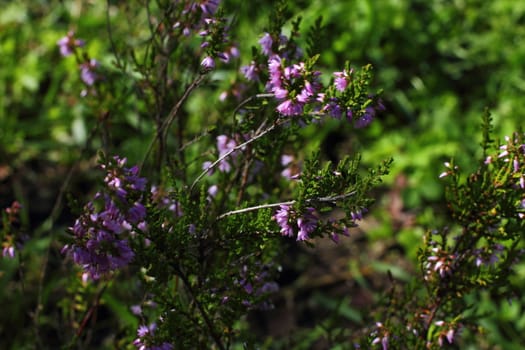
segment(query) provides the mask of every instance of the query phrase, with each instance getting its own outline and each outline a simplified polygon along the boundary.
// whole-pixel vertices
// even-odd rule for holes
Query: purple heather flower
[[[315,89],[313,85],[309,81],[305,81],[305,85],[298,96],[297,97],[297,101],[301,103],[307,103],[311,101],[315,93]]]
[[[215,67],[215,62],[213,58],[209,56],[207,56],[202,60],[201,65],[204,69],[209,70],[213,70]]]
[[[472,252],[475,257],[475,264],[478,268],[482,265],[488,266],[492,266],[496,264],[503,256],[505,251],[505,247],[500,244],[494,244],[491,250],[486,248],[484,249],[476,249]]]
[[[297,240],[305,240],[309,239],[309,235],[314,231],[317,226],[318,218],[312,213],[316,210],[310,207],[306,209],[304,215],[298,217],[291,207],[290,205],[280,205],[280,207],[275,214],[273,218],[280,227],[280,231],[283,236],[293,237],[295,232],[292,222],[296,219],[296,227],[298,231],[297,236]]]
[[[237,146],[237,144],[234,139],[230,138],[225,135],[219,135],[217,138],[217,148],[219,152],[219,157],[223,157],[226,154],[230,152]],[[231,165],[225,158],[220,162],[218,167],[220,171],[225,172],[229,172],[231,169]],[[229,156],[234,159],[236,155],[233,151]]]
[[[264,33],[263,37],[259,40],[259,44],[260,44],[262,49],[262,53],[267,56],[270,56],[272,52],[273,39],[269,33]]]
[[[358,221],[363,219],[363,214],[367,212],[367,209],[365,208],[360,208],[362,209],[357,209],[354,211],[350,213],[351,217],[353,221]]]
[[[427,262],[425,266],[426,270],[426,274],[424,278],[427,280],[429,279],[433,272],[437,273],[442,279],[452,274],[456,258],[456,254],[448,254],[436,247],[431,249],[434,254],[427,258]]]
[[[140,350],[173,350],[173,345],[167,342],[165,342],[159,345],[152,343],[154,339],[153,338],[156,328],[156,324],[152,323],[150,326],[140,325],[137,331],[138,338],[133,341],[133,345],[134,345]]]
[[[371,345],[381,344],[383,350],[388,350],[389,333],[388,332],[384,327],[382,323],[380,322],[376,322],[376,330],[374,330],[371,334],[371,336],[375,336],[375,337],[372,341]]]
[[[220,0],[203,0],[205,1],[201,1],[200,5],[199,5],[204,14],[208,15],[213,16],[217,10],[218,6],[219,6]]]
[[[275,98],[280,99],[284,99],[288,96],[288,92],[286,89],[278,87],[275,87],[273,90]]]
[[[217,195],[218,191],[218,187],[217,185],[214,185],[210,186],[208,190],[208,194],[212,197],[215,197]]]
[[[91,86],[95,83],[98,78],[98,74],[96,72],[97,67],[99,66],[98,61],[94,60],[96,59],[92,59],[87,62],[82,63],[80,67],[81,73],[81,79],[86,85]]]
[[[217,53],[217,57],[222,61],[226,63],[228,63],[230,61],[230,57],[231,57],[229,53],[225,52],[219,52],[221,53]]]
[[[291,210],[291,206],[287,205],[280,205],[280,208],[273,217],[273,218],[277,223],[280,227],[280,231],[283,236],[293,237],[294,232],[293,228],[290,223]]]
[[[293,116],[303,114],[305,104],[314,101],[318,90],[320,87],[320,83],[318,80],[319,72],[307,72],[305,64],[303,62],[289,66],[283,68],[281,58],[276,55],[269,58],[268,66],[269,74],[269,80],[266,85],[266,89],[272,92],[277,100],[280,100],[280,104],[276,108],[279,113],[285,116]]]
[[[210,168],[212,164],[212,162],[210,161],[205,161],[202,165],[202,170],[205,170],[210,169],[207,172],[208,175],[212,175],[213,174],[213,170],[214,169]]]
[[[61,55],[65,57],[70,55],[73,54],[77,47],[81,47],[84,46],[84,41],[79,39],[74,38],[74,32],[70,31],[68,34],[57,41],[57,44],[59,47]]]
[[[131,311],[134,315],[138,315],[137,316],[142,314],[142,309],[141,305],[132,305],[130,308]]]
[[[69,229],[73,233],[74,243],[63,248],[62,252],[72,257],[75,263],[82,266],[89,276],[93,279],[97,279],[107,273],[127,266],[134,259],[134,253],[128,243],[126,234],[132,234],[133,225],[137,225],[140,230],[147,229],[147,224],[144,220],[146,216],[146,210],[141,201],[146,179],[138,178],[138,167],[125,168],[126,158],[115,157],[102,167],[108,171],[105,178],[106,190],[96,194],[93,200],[84,206],[84,212],[75,222],[74,226]]]
[[[365,113],[355,122],[355,127],[358,128],[362,128],[370,124],[376,114],[376,110],[372,107],[370,106],[365,109]]]
[[[348,71],[346,70],[341,71],[343,72],[334,72],[335,77],[334,84],[337,90],[342,92],[346,89],[349,83],[350,79],[350,75],[352,74],[352,70]]]
[[[315,210],[314,208],[308,207],[302,217],[297,219],[297,224],[299,231],[297,236],[297,240],[306,240],[310,237],[308,235],[314,231],[317,226],[318,218],[312,214]]]
[[[166,208],[170,211],[174,213],[177,217],[181,217],[184,214],[180,203],[169,196],[169,193],[154,186],[151,189],[151,194],[153,202],[157,204],[159,208]]]
[[[285,116],[293,116],[300,115],[303,113],[303,109],[304,105],[302,103],[296,102],[290,99],[288,99],[283,102],[277,106],[277,111],[281,114]]]
[[[292,155],[288,155],[284,154],[281,157],[281,166],[282,164],[285,168],[286,167],[281,173],[282,176],[288,179],[296,179],[299,177],[300,171],[293,165],[294,158]]]
[[[447,342],[448,340],[449,344],[452,344],[454,339],[455,331],[454,329],[449,329],[446,334]]]
[[[268,66],[270,77],[269,81],[269,85],[267,88],[268,90],[272,90],[275,88],[280,88],[282,85],[282,74],[281,59],[279,56],[275,55],[269,59]]]
[[[13,245],[9,245],[5,244],[4,245],[2,252],[2,256],[4,257],[13,259],[15,256],[15,249]]]
[[[135,202],[128,212],[128,219],[131,224],[136,224],[143,221],[146,215],[146,208],[141,203],[137,202]]]

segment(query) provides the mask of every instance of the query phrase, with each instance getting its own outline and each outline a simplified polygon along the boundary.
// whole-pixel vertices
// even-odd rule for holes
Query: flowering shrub
[[[217,150],[207,155],[200,168],[186,165],[200,160],[191,149],[199,144],[187,144],[197,136],[182,128],[190,122],[180,108],[190,94],[206,81],[219,64],[231,64],[239,52],[228,33],[228,23],[215,2],[181,2],[161,22],[173,24],[155,32],[151,44],[166,52],[170,60],[200,59],[200,66],[188,66],[185,74],[191,81],[179,97],[168,93],[159,101],[160,82],[146,73],[157,68],[158,62],[148,62],[136,67],[143,72],[141,84],[146,105],[167,105],[176,101],[167,115],[161,112],[152,117],[156,126],[155,136],[142,165],[126,168],[126,159],[119,156],[102,156],[101,165],[106,174],[103,187],[86,206],[70,230],[71,240],[61,251],[83,270],[84,281],[110,281],[121,269],[132,269],[138,272],[139,288],[158,307],[140,314],[141,318],[154,326],[140,326],[135,344],[139,349],[168,348],[206,347],[211,343],[222,350],[243,337],[235,322],[252,309],[272,307],[269,296],[280,288],[275,281],[279,266],[272,261],[281,255],[280,236],[308,242],[317,237],[328,237],[337,242],[340,235],[349,236],[348,229],[356,226],[362,211],[372,203],[367,194],[388,170],[389,161],[364,176],[359,174],[359,160],[348,157],[336,164],[321,164],[318,154],[314,154],[290,176],[284,179],[278,175],[284,170],[272,164],[272,159],[283,157],[285,145],[307,125],[321,122],[330,117],[352,122],[358,127],[364,127],[382,107],[377,97],[367,89],[371,74],[370,66],[358,71],[348,66],[323,82],[321,72],[315,69],[318,54],[305,55],[298,44],[299,22],[295,23],[293,37],[288,37],[277,28],[263,34],[249,66],[241,66],[239,78],[245,88],[227,93],[237,99],[232,122],[221,122],[221,133],[208,138],[216,141]],[[104,91],[106,80],[99,62],[79,51],[86,43],[69,33],[57,43],[63,56],[75,55],[79,63],[81,79],[87,87],[96,88],[86,98],[105,99],[96,92]],[[323,219],[323,214],[335,207],[347,213],[338,219]],[[138,173],[148,173],[159,182],[154,186]],[[195,35],[203,40],[197,48],[190,38]],[[275,14],[283,22],[282,3]],[[176,130],[179,140],[171,138],[171,130]],[[175,160],[167,162],[167,154],[175,154]]]

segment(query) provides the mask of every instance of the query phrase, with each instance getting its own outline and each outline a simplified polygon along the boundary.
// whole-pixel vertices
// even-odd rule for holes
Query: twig
[[[179,100],[172,109],[160,127],[160,130],[157,130],[153,139],[149,145],[148,148],[140,165],[141,170],[152,149],[155,142],[161,138],[163,142],[167,135],[167,131],[175,119],[177,115],[179,110],[190,94],[205,78],[205,74],[200,74],[186,89],[183,94]]]
[[[238,214],[264,209],[278,207],[282,205],[292,205],[298,202],[295,199],[290,201],[264,204],[256,206],[244,208],[227,212],[218,216],[218,220],[222,219],[226,217]],[[357,192],[353,191],[348,193],[340,195],[333,196],[308,199],[304,202],[309,203],[318,202],[325,203],[329,202],[330,203],[335,202],[339,200],[344,199],[353,195]]]
[[[253,142],[265,135],[274,129],[280,123],[275,123],[266,129],[258,133],[253,137],[245,142],[241,144],[236,146],[225,153],[221,156],[214,162],[210,165],[195,179],[190,188],[190,193],[199,181],[211,170],[215,167],[223,160],[236,151],[243,148]],[[262,125],[266,125],[264,121]],[[260,126],[258,130],[259,132]]]
[[[242,101],[234,110],[232,115],[235,116],[240,109],[245,105],[254,100],[260,98],[268,98],[276,96],[272,93],[267,93],[265,94],[257,94],[249,97]]]

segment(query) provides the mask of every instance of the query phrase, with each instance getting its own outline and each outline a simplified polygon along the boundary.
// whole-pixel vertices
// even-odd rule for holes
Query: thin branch
[[[190,94],[204,79],[205,75],[201,74],[187,87],[182,96],[177,103],[172,109],[160,127],[160,130],[157,130],[153,139],[149,145],[140,166],[141,170],[150,153],[156,141],[160,139],[165,140],[167,135],[167,131],[175,119],[182,105],[186,100]]]
[[[249,97],[242,101],[234,110],[232,115],[235,116],[240,109],[245,105],[254,100],[260,98],[268,98],[276,96],[272,93],[266,93],[264,94],[257,94]]]
[[[278,207],[282,205],[292,205],[298,202],[295,199],[290,201],[264,204],[256,206],[244,208],[227,212],[218,216],[218,220],[222,219],[226,217],[238,214],[259,210],[264,209]],[[345,194],[333,196],[324,197],[308,199],[304,202],[309,203],[313,203],[317,202],[326,203],[332,203],[337,201],[343,199],[347,198],[355,194],[358,191],[352,191]]]
[[[230,155],[236,151],[243,148],[248,145],[265,135],[274,129],[280,123],[275,123],[271,125],[271,126],[264,130],[259,132],[258,134],[245,142],[231,149],[218,158],[217,160],[210,165],[195,179],[190,188],[190,193],[199,181],[211,170],[215,167],[222,161]],[[265,125],[266,121],[261,124]]]
[[[117,67],[122,69],[122,65],[121,63],[120,56],[116,48],[115,42],[113,38],[112,31],[110,13],[110,0],[107,0],[106,5],[107,6],[106,13],[106,23],[108,36],[112,52],[116,60],[116,63]]]
[[[197,297],[196,293],[194,292],[189,280],[179,269],[179,275],[183,282],[192,299],[195,303],[207,327],[210,334],[213,339],[219,350],[226,350],[226,348],[223,344],[220,335],[216,333],[214,326],[212,321],[208,315],[205,308],[200,302]]]

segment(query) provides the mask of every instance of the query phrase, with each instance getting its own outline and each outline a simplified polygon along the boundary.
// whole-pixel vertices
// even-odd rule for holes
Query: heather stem
[[[238,150],[243,148],[253,142],[265,135],[274,129],[277,125],[279,124],[275,123],[266,129],[257,133],[255,136],[243,143],[238,145],[222,155],[214,162],[207,167],[195,180],[192,184],[190,188],[190,193],[199,181],[211,170],[215,167],[222,161],[234,152]]]
[[[244,213],[258,210],[263,209],[278,207],[282,205],[292,205],[298,202],[295,199],[290,201],[264,204],[256,206],[244,208],[227,212],[218,216],[218,220],[222,219],[229,216]],[[331,202],[335,202],[342,199],[349,197],[355,194],[356,190],[345,194],[333,196],[316,198],[314,199],[310,199],[306,200],[306,203],[319,202],[324,202],[322,203]]]

